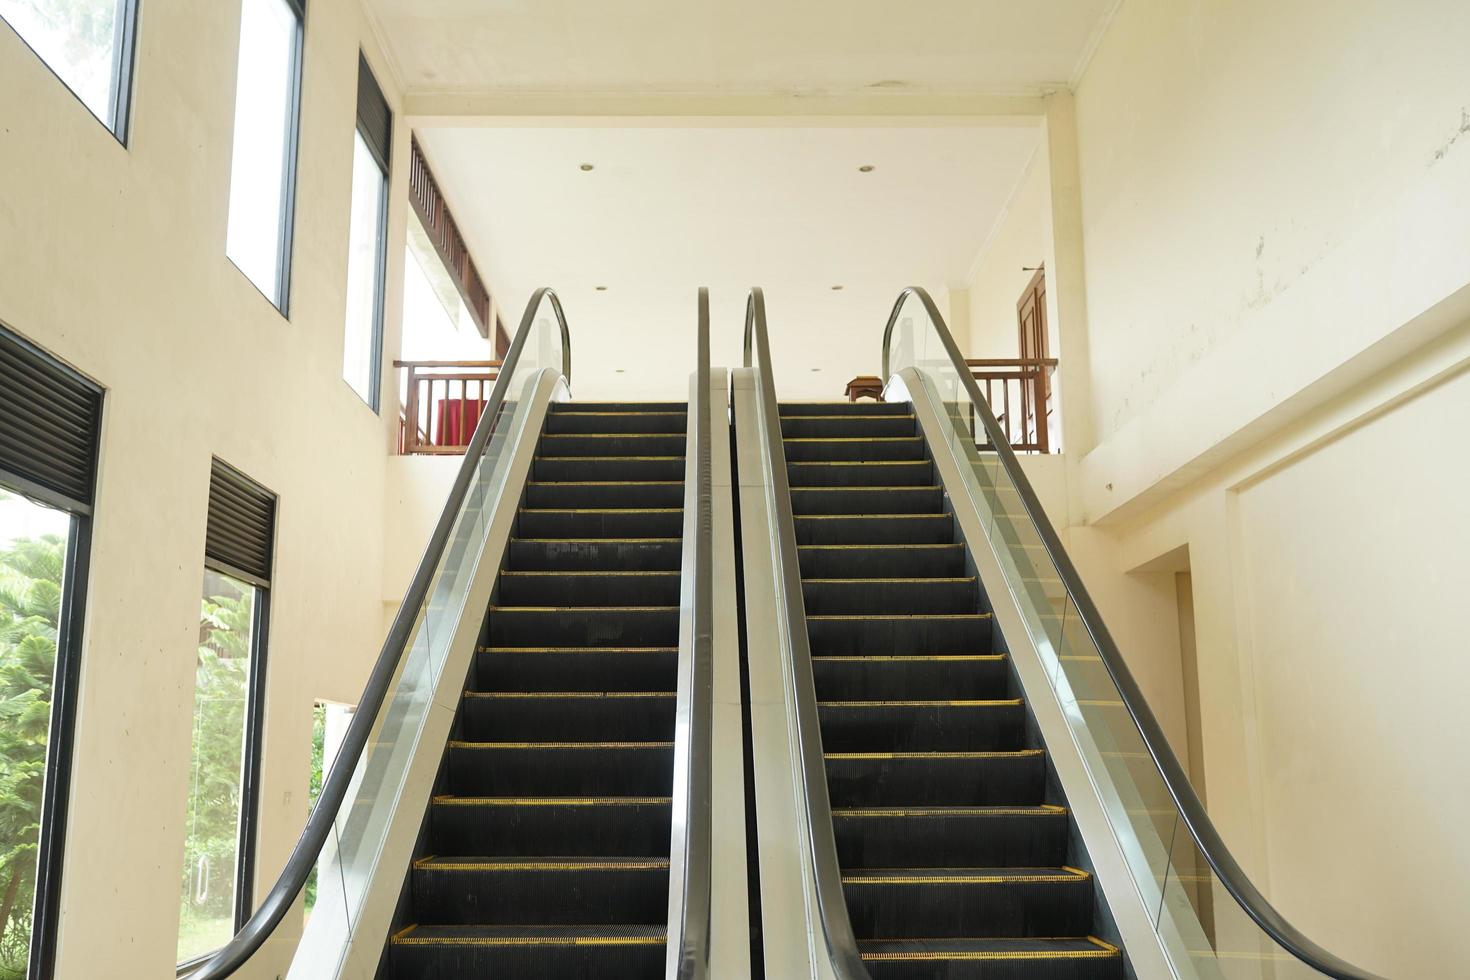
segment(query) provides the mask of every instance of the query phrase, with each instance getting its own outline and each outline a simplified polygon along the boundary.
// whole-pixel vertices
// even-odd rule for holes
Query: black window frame
[[[0,339],[14,345],[24,356],[42,364],[94,398],[95,421],[90,440],[90,461],[85,498],[51,488],[0,464],[0,485],[30,500],[70,515],[70,523],[63,567],[45,768],[43,782],[27,980],[54,980],[61,893],[75,747],[85,621],[90,571],[92,531],[105,396],[103,387],[0,323]]]
[[[288,116],[286,122],[285,160],[282,175],[283,185],[278,218],[278,245],[277,282],[279,295],[274,297],[269,294],[235,262],[226,249],[226,259],[285,319],[290,320],[298,162],[302,112],[305,39],[307,21],[306,0],[281,0],[296,16],[296,27],[294,33],[291,72],[288,88]],[[236,87],[239,85],[239,50],[237,44]],[[243,18],[244,4],[253,0],[241,0],[240,17]],[[232,154],[235,123],[232,118]]]
[[[119,0],[118,16],[114,26],[113,57],[110,99],[111,123],[98,116],[58,71],[30,43],[23,34],[0,14],[0,20],[56,79],[77,102],[125,148],[129,146],[128,139],[131,119],[133,78],[136,61],[136,48],[138,13],[142,0]]]
[[[381,414],[383,351],[385,327],[386,288],[391,170],[391,152],[394,118],[365,54],[360,51],[356,125],[354,131],[355,137],[360,137],[368,148],[382,178],[378,204],[378,225],[375,231],[378,246],[374,261],[374,288],[371,339],[369,396],[363,399],[375,414]],[[375,102],[381,107],[385,121],[382,133],[374,133],[372,123],[364,119],[364,106]],[[352,236],[349,221],[349,243]],[[365,86],[372,86],[367,92]]]

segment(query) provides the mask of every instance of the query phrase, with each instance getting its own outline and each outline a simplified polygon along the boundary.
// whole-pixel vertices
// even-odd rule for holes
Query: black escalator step
[[[977,579],[973,577],[952,577],[874,578],[806,578],[803,582],[805,610],[808,615],[869,613],[874,614],[937,614],[975,612],[978,598]]]
[[[596,977],[644,978],[653,979],[663,977],[667,938],[663,923],[667,910],[656,918],[657,925],[614,925],[524,926],[472,925],[458,926],[414,925],[395,934],[390,941],[390,960],[393,980],[442,980],[449,977],[550,977],[585,980]]]
[[[538,451],[543,457],[680,456],[684,455],[686,440],[684,434],[623,433],[602,433],[556,434],[549,433],[542,436]]]
[[[667,857],[670,843],[671,800],[666,797],[538,797],[517,798],[440,796],[435,797],[430,806],[429,851],[439,855],[489,855],[505,857],[525,857],[549,854],[577,856]]]
[[[497,606],[490,606],[488,618],[488,638],[492,646],[529,646],[539,644],[555,646],[668,646],[678,643],[679,610],[677,606]]]
[[[912,655],[885,654],[862,656],[814,656],[812,660],[817,697],[822,700],[881,700],[886,698],[907,700],[946,699],[994,699],[1007,697],[1009,677],[1004,654]]]
[[[591,692],[567,691],[526,693],[492,692],[465,692],[461,710],[462,737],[467,741],[663,741],[673,738],[675,699],[674,692]]]
[[[789,484],[793,487],[903,486],[928,486],[934,483],[933,463],[926,459],[909,461],[873,460],[857,462],[787,462]]]
[[[687,414],[687,402],[588,402],[568,401],[553,403],[549,410],[553,414],[606,414],[610,413],[625,414],[657,414],[674,413]]]
[[[449,741],[446,756],[445,776],[448,792],[458,796],[575,795],[627,795],[645,797],[668,796],[672,791],[673,742],[481,742]]]
[[[1024,730],[1024,710],[1020,699],[960,701],[823,701],[818,703],[823,749],[832,752],[927,751],[949,750],[1002,751],[1020,749]]]
[[[834,415],[851,416],[877,416],[912,415],[912,409],[908,402],[885,403],[875,402],[788,402],[780,404],[778,409],[781,416],[830,416]]]
[[[791,486],[791,498],[794,514],[799,518],[805,515],[858,515],[880,513],[908,513],[938,515],[943,510],[943,489],[938,486],[875,486],[805,487]]]
[[[859,952],[873,980],[1081,980],[1122,980],[1124,973],[1122,950],[1093,936],[1073,938],[976,938],[892,940],[867,940],[859,942]]]
[[[677,646],[660,647],[512,646],[479,647],[476,661],[476,687],[485,691],[611,691],[626,692],[675,690],[677,682]]]
[[[517,516],[516,536],[520,538],[585,538],[608,537],[677,537],[682,533],[683,511],[681,507],[659,508],[521,509]]]
[[[964,574],[965,555],[963,543],[916,545],[907,544],[885,545],[806,545],[797,548],[803,578],[863,577],[886,578],[890,577],[955,576]]]
[[[411,875],[414,916],[438,924],[468,924],[487,921],[499,924],[614,924],[656,921],[660,913],[667,914],[669,861],[665,858],[551,857],[538,856],[514,858],[467,856],[443,857],[438,855],[414,861]]]
[[[498,602],[508,606],[562,605],[569,606],[632,606],[677,605],[679,597],[680,572],[676,570],[638,571],[604,570],[568,572],[564,571],[507,571],[499,576]]]
[[[634,508],[668,508],[683,507],[684,483],[681,478],[672,480],[574,481],[529,481],[527,485],[524,507],[532,509],[575,508],[606,508],[611,509]]]
[[[898,415],[783,415],[781,419],[782,435],[788,438],[840,438],[860,436],[881,437],[893,437],[912,436],[916,434],[916,419],[910,414]]]
[[[595,412],[551,412],[548,416],[545,430],[546,434],[656,433],[669,434],[684,434],[687,426],[687,410],[648,412],[613,411]]]
[[[629,455],[625,456],[538,456],[532,463],[532,477],[539,482],[579,480],[594,481],[644,481],[681,480],[685,472],[685,461],[682,455]]]
[[[783,442],[787,462],[845,461],[912,461],[926,459],[924,440],[918,436],[862,436],[844,437],[786,437]]]
[[[877,806],[976,806],[1041,803],[1045,790],[1045,753],[1040,748],[1001,752],[916,752],[828,753],[824,761],[832,807]]]
[[[1066,808],[1043,804],[1028,806],[950,806],[833,808],[833,821],[840,864],[844,867],[1046,867],[1063,864],[1067,855],[1069,816]]]
[[[809,640],[813,656],[846,656],[872,654],[953,654],[987,652],[991,649],[991,614],[933,614],[927,615],[812,615],[807,617]]]
[[[506,569],[536,571],[616,570],[633,571],[672,570],[681,568],[681,538],[596,538],[552,540],[511,538]]]
[[[1085,936],[1092,931],[1093,891],[1091,874],[1074,868],[937,868],[844,870],[843,885],[853,929],[858,938],[904,939],[909,938],[975,938]]]
[[[795,517],[796,538],[798,545],[841,544],[945,544],[954,542],[954,530],[952,517],[945,513],[919,514],[895,513],[862,515],[834,514],[802,514]]]

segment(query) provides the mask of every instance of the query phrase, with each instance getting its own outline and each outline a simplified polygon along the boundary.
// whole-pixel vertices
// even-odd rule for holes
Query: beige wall
[[[1405,5],[1125,0],[1076,91],[1077,197],[1052,202],[1080,207],[1085,274],[1087,397],[1063,381],[1068,412],[1086,411],[1097,438],[1067,445],[1072,524],[1067,542],[1177,746],[1188,732],[1169,556],[1188,553],[1200,704],[1197,722],[1211,812],[1245,866],[1290,919],[1335,951],[1384,976],[1448,976],[1460,965],[1454,911],[1470,906],[1470,854],[1451,816],[1469,805],[1461,758],[1470,730],[1456,699],[1470,678],[1463,660],[1463,560],[1470,524],[1460,490],[1470,476],[1458,448],[1470,407],[1470,86],[1459,48],[1470,34],[1470,7],[1441,0]],[[1031,228],[1022,192],[991,247],[1012,223]],[[971,282],[971,311],[979,310],[985,290]],[[985,315],[972,312],[972,337],[984,330]]]
[[[341,381],[346,244],[359,39],[367,35],[353,0],[313,0],[306,35],[291,320],[285,321],[224,255],[239,3],[143,4],[130,138],[126,149],[90,116],[6,27],[0,31],[0,320],[107,386],[62,909],[58,978],[172,976],[185,829],[195,662],[210,456],[234,464],[281,496],[270,639],[258,896],[274,879],[305,817],[312,700],[354,701],[380,640],[381,520],[385,460],[391,429]],[[398,134],[388,308],[396,310],[401,271],[406,134]],[[395,81],[371,43],[366,44],[390,101],[397,102]],[[388,350],[396,349],[397,323],[390,318]],[[395,404],[388,379],[383,402]]]
[[[1044,264],[1052,253],[1050,168],[1045,144],[1036,151],[1013,195],[1006,211],[974,263],[969,280],[969,339],[964,351],[969,358],[1006,358],[1019,356],[1017,302],[1035,273],[1022,270]],[[1050,348],[1056,353],[1059,347],[1054,323],[1048,319]]]

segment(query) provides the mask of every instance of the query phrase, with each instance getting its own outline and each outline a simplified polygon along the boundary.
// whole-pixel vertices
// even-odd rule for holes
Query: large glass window
[[[229,258],[283,313],[287,311],[303,16],[300,0],[242,0],[242,7],[226,251]]]
[[[100,121],[123,140],[130,85],[135,0],[0,0],[0,16]]]
[[[43,799],[56,679],[62,600],[72,516],[0,488],[0,978],[26,978],[31,957],[39,849],[43,824]]]
[[[383,288],[386,241],[387,176],[359,131],[355,136],[349,245],[346,321],[343,375],[349,384],[375,411],[378,407],[380,386]]]
[[[314,705],[311,754],[308,785],[308,814],[315,807],[326,775],[330,773],[355,710],[354,706],[318,700]],[[304,889],[304,915],[308,921],[317,901],[319,864],[311,871]]]
[[[240,912],[242,822],[246,817],[247,736],[251,717],[252,667],[256,652],[257,608],[262,590],[217,571],[205,569],[197,657],[192,748],[177,960],[185,963],[217,950],[234,934]]]

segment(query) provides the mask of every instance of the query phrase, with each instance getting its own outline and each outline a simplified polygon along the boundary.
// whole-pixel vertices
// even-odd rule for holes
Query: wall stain
[[[1439,147],[1434,152],[1431,166],[1445,158],[1453,146],[1463,137],[1470,134],[1470,109],[1462,107],[1460,123],[1456,131]]]

